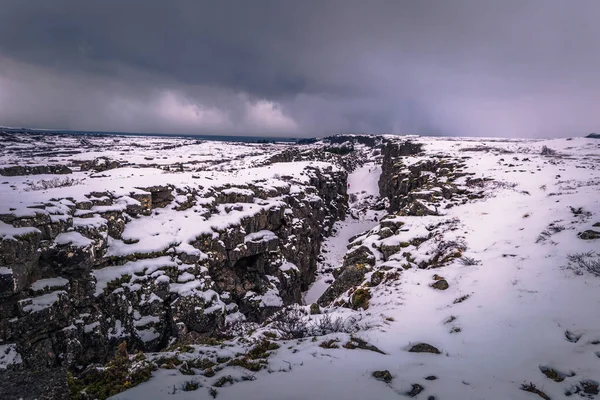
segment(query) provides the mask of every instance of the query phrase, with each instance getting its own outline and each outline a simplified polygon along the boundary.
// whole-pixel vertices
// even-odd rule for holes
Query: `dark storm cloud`
[[[461,135],[537,136],[565,136],[598,130],[597,106],[600,102],[600,25],[596,22],[600,7],[596,0],[486,0],[356,1],[352,0],[266,1],[2,1],[0,14],[0,124],[81,129],[180,132],[315,134],[342,131],[409,132]]]

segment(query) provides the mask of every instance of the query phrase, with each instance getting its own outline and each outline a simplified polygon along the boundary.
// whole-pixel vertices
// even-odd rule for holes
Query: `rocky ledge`
[[[51,185],[43,190],[33,190],[25,182],[22,187],[32,196],[11,202],[0,216],[0,345],[2,358],[12,357],[2,380],[9,385],[40,373],[65,379],[67,371],[79,371],[91,364],[104,364],[114,353],[119,344],[126,342],[129,351],[156,351],[166,348],[173,340],[198,342],[219,336],[241,321],[260,323],[285,306],[301,302],[301,294],[314,280],[321,244],[335,222],[345,218],[347,207],[347,172],[329,163],[308,161],[294,164],[268,164],[262,167],[229,172],[168,172],[155,168],[121,168],[117,165],[91,171],[87,178],[64,185]],[[31,397],[60,398],[61,386],[52,390],[49,384]],[[85,163],[80,170],[91,169]]]

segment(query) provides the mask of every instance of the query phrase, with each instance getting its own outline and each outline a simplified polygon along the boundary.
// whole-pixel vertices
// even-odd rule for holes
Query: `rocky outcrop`
[[[57,174],[61,175],[66,174],[71,174],[72,170],[65,165],[40,165],[36,166],[22,165],[17,166],[12,166],[8,167],[0,168],[0,175],[5,176],[13,176],[32,175],[53,174]]]
[[[334,281],[317,301],[320,306],[338,305],[355,309],[361,302],[357,300],[369,298],[369,288],[381,285],[395,286],[403,270],[413,268],[426,269],[441,268],[462,257],[462,252],[467,249],[463,239],[458,233],[460,221],[438,217],[427,217],[429,222],[427,226],[421,226],[420,222],[398,216],[388,215],[382,219],[377,226],[351,239],[341,267],[333,271]],[[436,274],[434,278],[435,282],[431,287],[445,291],[449,286],[445,279]]]
[[[331,151],[332,146],[311,146],[307,148],[291,148],[280,152],[270,157],[264,164],[267,165],[280,162],[293,162],[306,161],[310,160],[327,162],[338,166],[349,172],[353,171],[365,162],[366,158],[353,150],[348,152],[341,152]]]
[[[121,167],[122,163],[116,160],[112,160],[107,157],[99,157],[92,160],[82,162],[80,165],[80,171],[86,171],[90,170],[96,172],[100,172]]]
[[[291,177],[283,178],[278,185],[266,186],[259,182],[245,186],[213,188],[200,194],[199,189],[165,186],[132,188],[130,195],[101,192],[88,193],[86,200],[55,199],[26,215],[8,214],[0,216],[2,222],[12,234],[0,238],[0,345],[10,344],[18,352],[20,363],[10,366],[5,375],[48,370],[61,376],[65,370],[105,361],[120,342],[127,341],[128,348],[150,351],[163,349],[173,337],[192,341],[208,335],[217,335],[239,320],[260,322],[284,306],[301,301],[301,294],[313,280],[322,241],[336,221],[345,217],[347,209],[346,171],[321,166],[305,168],[305,180],[297,182]],[[198,235],[188,243],[177,243],[150,251],[129,251],[139,243],[125,234],[127,224],[152,216],[159,211],[184,220],[190,212],[201,214],[205,220],[215,219],[210,232]]]
[[[470,193],[466,189],[455,184],[456,179],[469,174],[463,171],[465,166],[463,162],[439,156],[428,157],[416,162],[405,162],[406,158],[419,154],[421,150],[421,144],[408,141],[388,141],[383,150],[382,171],[379,181],[380,196],[388,199],[388,212],[409,216],[440,215],[442,208],[449,208],[455,205],[464,203],[470,199],[481,195],[481,193]]]

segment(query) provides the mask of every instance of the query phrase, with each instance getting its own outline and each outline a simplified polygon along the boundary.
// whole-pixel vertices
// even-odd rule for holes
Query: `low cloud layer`
[[[600,3],[595,0],[464,0],[376,1],[340,0],[273,1],[104,1],[98,2],[5,0],[0,15],[0,125],[66,129],[141,132],[309,136],[341,132],[375,132],[473,136],[546,137],[573,136],[599,130],[600,72]]]

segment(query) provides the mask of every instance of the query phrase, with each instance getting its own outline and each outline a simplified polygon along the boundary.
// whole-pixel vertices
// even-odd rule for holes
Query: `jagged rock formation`
[[[24,214],[0,214],[0,343],[12,343],[22,363],[14,372],[66,369],[106,361],[119,343],[126,339],[129,348],[149,351],[163,349],[173,337],[194,341],[205,335],[216,335],[229,325],[239,320],[260,322],[283,306],[301,301],[301,293],[313,281],[321,243],[335,221],[345,218],[347,207],[347,173],[330,165],[306,166],[298,175],[281,177],[271,186],[260,180],[246,184],[203,187],[160,184],[148,187],[131,188],[130,192],[96,191],[87,193],[85,200],[54,198]],[[176,230],[194,230],[185,224],[186,219],[210,221],[203,233],[191,236],[189,240],[151,248],[145,245],[154,237],[143,232],[151,222],[162,215],[170,221],[177,217]],[[16,379],[10,370],[4,372],[6,382]]]
[[[415,156],[421,153],[423,145],[409,141],[399,141],[391,140],[383,147],[382,171],[379,182],[380,195],[388,199],[388,212],[410,216],[439,215],[442,208],[450,208],[458,204],[464,204],[470,199],[481,197],[481,190],[477,193],[469,193],[466,187],[459,187],[455,181],[460,178],[471,174],[462,171],[466,165],[460,160],[452,159],[442,156],[432,156],[413,158],[406,162],[407,157]],[[478,182],[468,180],[467,186],[475,187]]]
[[[37,175],[48,174],[60,174],[60,175],[72,173],[72,170],[65,165],[42,165],[34,166],[22,165],[20,166],[12,166],[8,167],[0,168],[0,175],[5,176]]]

